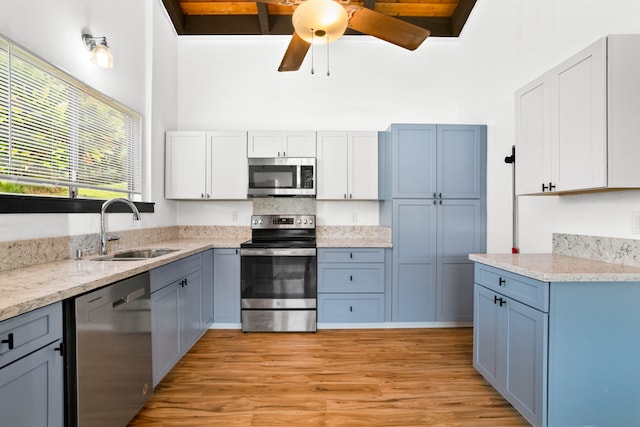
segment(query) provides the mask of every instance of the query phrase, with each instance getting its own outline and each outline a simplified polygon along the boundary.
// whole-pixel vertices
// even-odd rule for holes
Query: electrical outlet
[[[631,214],[631,218],[632,234],[640,234],[640,211],[632,211]]]
[[[358,222],[358,213],[356,212],[352,212],[351,216],[351,220],[352,224],[357,224]]]
[[[232,213],[231,219],[234,223],[238,222],[238,211],[234,210]]]

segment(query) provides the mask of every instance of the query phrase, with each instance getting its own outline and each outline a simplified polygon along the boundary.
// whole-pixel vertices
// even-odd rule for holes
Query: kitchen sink
[[[109,255],[94,258],[91,260],[98,261],[135,261],[149,259],[154,258],[165,255],[178,250],[179,249],[137,249]]]

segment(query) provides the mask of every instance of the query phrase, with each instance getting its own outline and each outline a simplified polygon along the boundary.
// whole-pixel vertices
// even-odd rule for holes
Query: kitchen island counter
[[[491,266],[507,271],[545,282],[605,282],[628,281],[640,281],[640,268],[605,262],[556,254],[469,254],[469,260]]]
[[[224,238],[226,239],[207,238],[209,239],[183,239],[171,240],[145,245],[144,248],[164,248],[177,250],[168,254],[154,258],[136,261],[93,261],[98,255],[76,260],[70,259],[3,271],[0,275],[0,321],[31,311],[36,309],[110,284],[212,248],[238,248],[243,240]]]

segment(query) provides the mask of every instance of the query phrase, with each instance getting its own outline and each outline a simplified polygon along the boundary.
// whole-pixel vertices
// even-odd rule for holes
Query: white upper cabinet
[[[633,163],[640,155],[640,145],[637,141],[638,137],[640,110],[640,57],[636,54],[640,48],[640,35],[615,35],[601,39],[516,92],[516,168],[518,175],[516,191],[519,195],[552,192],[572,192],[640,187],[640,169]]]
[[[378,196],[378,133],[374,131],[323,131],[317,133],[317,193],[316,198],[322,200],[377,200]]]
[[[209,132],[187,131],[172,131],[166,133],[165,184],[165,197],[169,199],[216,199],[221,200],[246,199],[247,195],[248,176],[247,155],[247,133],[242,131],[215,131]]]
[[[247,139],[248,158],[295,157],[316,157],[316,131],[249,131]]]

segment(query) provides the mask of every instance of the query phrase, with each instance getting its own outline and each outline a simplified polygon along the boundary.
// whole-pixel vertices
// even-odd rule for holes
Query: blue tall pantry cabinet
[[[486,125],[393,124],[380,135],[380,220],[383,225],[391,226],[393,238],[391,316],[393,322],[465,322],[473,319],[473,264],[468,259],[468,253],[486,252]]]

